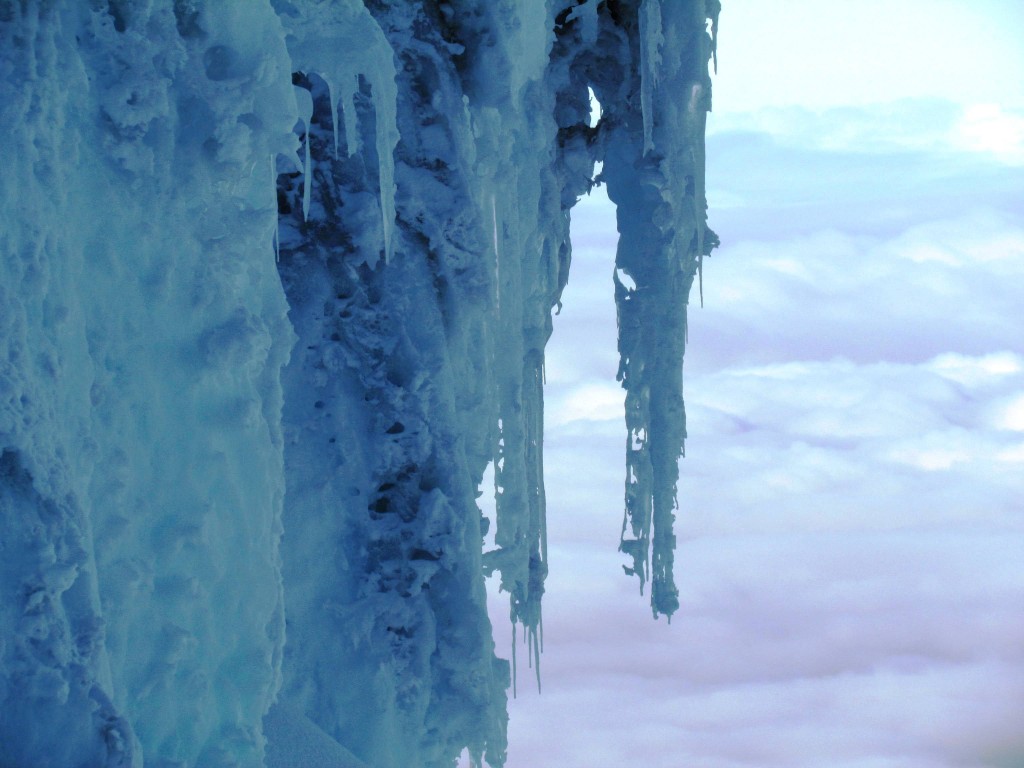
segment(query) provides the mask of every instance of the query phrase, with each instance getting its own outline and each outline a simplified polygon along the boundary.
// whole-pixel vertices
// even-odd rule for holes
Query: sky
[[[679,486],[676,571],[682,606],[671,622],[656,621],[616,550],[622,517],[625,435],[618,384],[611,277],[616,237],[611,205],[599,190],[575,208],[573,267],[547,355],[546,454],[550,573],[545,597],[541,695],[521,664],[518,696],[511,704],[509,768],[742,767],[913,768],[1024,767],[1024,39],[1024,4],[1009,0],[785,0],[724,0],[707,145],[710,222],[723,244],[703,266],[704,308],[693,299],[684,373],[689,435]],[[501,655],[509,656],[508,605],[503,595],[491,605]]]

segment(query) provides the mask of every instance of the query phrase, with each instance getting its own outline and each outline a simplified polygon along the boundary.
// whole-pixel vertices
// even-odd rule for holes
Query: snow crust
[[[620,242],[614,286],[620,321],[620,378],[627,391],[627,514],[621,546],[642,584],[651,580],[654,615],[677,608],[671,572],[677,460],[685,433],[681,377],[688,289],[716,238],[705,226],[702,128],[710,104],[711,2],[482,0],[448,3],[276,0],[45,2],[0,3],[0,433],[0,766],[448,766],[466,748],[477,762],[500,767],[506,754],[506,696],[519,662],[497,659],[485,606],[484,575],[497,572],[540,682],[541,602],[548,565],[543,478],[543,353],[569,272],[569,210],[592,187],[595,161],[618,208]],[[495,493],[495,520],[482,515],[477,498]],[[589,87],[603,107],[591,126]],[[490,464],[495,488],[479,488]]]

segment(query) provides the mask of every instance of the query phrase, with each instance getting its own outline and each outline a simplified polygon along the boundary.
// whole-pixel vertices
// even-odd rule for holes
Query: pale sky
[[[998,103],[1008,108],[1024,108],[1024,3],[1013,0],[789,0],[724,0],[720,21],[721,35],[720,76],[715,83],[714,108],[716,113],[747,112],[765,107],[800,106],[811,109],[878,104],[903,98],[941,98],[961,104]]]
[[[573,269],[547,357],[546,462],[551,574],[545,599],[544,693],[538,696],[527,673],[511,706],[509,768],[739,768],[970,768],[1024,766],[1024,72],[1024,3],[989,1],[723,0],[719,60],[708,140],[709,221],[724,243],[704,265],[704,308],[691,304],[685,385],[690,436],[681,469],[676,575],[683,605],[671,623],[655,622],[616,550],[621,519],[625,436],[618,385],[611,278],[615,241],[610,204],[599,192],[575,209]],[[507,603],[502,595],[492,611],[501,655],[508,655]]]

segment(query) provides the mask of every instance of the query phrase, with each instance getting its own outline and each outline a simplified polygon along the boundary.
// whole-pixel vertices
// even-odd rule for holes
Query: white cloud
[[[991,426],[998,430],[1006,430],[1019,432],[1024,431],[1024,390],[991,404]]]
[[[689,452],[681,467],[677,570],[682,606],[671,625],[651,622],[645,600],[619,567],[624,560],[615,550],[621,516],[624,432],[618,411],[550,426],[547,447],[551,566],[545,610],[544,694],[537,696],[520,648],[520,698],[512,704],[510,768],[545,765],[573,768],[619,765],[796,768],[810,765],[944,768],[1001,765],[1024,752],[1018,717],[1024,706],[1024,571],[1023,475],[996,469],[1012,453],[1024,454],[1019,433],[995,430],[990,415],[1024,386],[1024,356],[1014,351],[980,354],[946,353],[918,362],[789,361],[724,368],[688,378]],[[498,626],[508,610],[501,601],[494,614]]]
[[[565,392],[549,399],[546,405],[546,415],[545,422],[548,429],[576,420],[604,421],[612,414],[621,413],[624,401],[624,390],[613,381],[594,381],[575,386],[567,387]]]
[[[1024,336],[1024,257],[1024,227],[990,213],[977,211],[942,221],[914,225],[888,239],[826,231],[781,240],[726,243],[704,267],[704,308],[691,308],[689,370],[748,362],[761,366],[773,360],[828,360],[839,356],[858,362],[872,361],[919,362],[948,352],[976,356],[1013,349]]]
[[[521,647],[519,699],[512,704],[510,768],[698,765],[704,768],[978,768],[1022,765],[1024,693],[1024,441],[1024,225],[1019,204],[1022,177],[1013,157],[1020,106],[1010,98],[1021,85],[996,76],[1011,43],[1019,49],[1016,5],[987,2],[869,3],[841,11],[802,2],[723,10],[720,65],[709,150],[710,222],[726,244],[704,263],[705,309],[691,307],[685,377],[689,438],[681,468],[676,571],[683,606],[670,624],[655,622],[616,550],[622,515],[625,434],[621,413],[611,281],[615,242],[613,208],[598,194],[575,212],[574,266],[548,354],[546,462],[551,573],[545,598],[544,694],[536,697]],[[508,655],[507,602],[493,604],[500,653]],[[759,96],[737,100],[748,115],[731,109],[728,87]],[[755,60],[753,75],[735,83],[741,58]],[[772,29],[789,17],[792,49]],[[775,109],[787,92],[807,109]],[[925,55],[934,48],[958,51],[958,56]],[[913,33],[908,20],[929,20]],[[1000,108],[970,108],[987,99]],[[877,104],[908,96],[935,97]]]
[[[1006,111],[998,104],[973,104],[965,112],[957,126],[957,138],[962,146],[973,151],[989,153],[1010,165],[1024,165],[1024,113]]]
[[[766,106],[758,110],[711,115],[708,122],[709,138],[731,133],[755,133],[768,136],[779,145],[807,150],[850,153],[856,155],[886,152],[923,152],[947,156],[956,154],[981,155],[1006,165],[1020,167],[1024,162],[1024,108],[1009,108],[996,103],[972,103],[960,104],[944,99],[915,97],[879,104],[814,109],[806,106]]]
[[[990,382],[996,383],[1006,376],[1021,373],[1024,369],[1024,359],[1021,355],[1010,352],[1000,352],[977,357],[973,357],[952,353],[941,354],[930,363],[929,369],[952,381],[965,385],[980,386]]]
[[[788,537],[706,540],[688,545],[688,570],[681,585],[685,609],[671,626],[653,624],[636,605],[623,605],[619,593],[597,600],[593,591],[578,589],[562,600],[552,593],[546,623],[545,692],[539,697],[525,684],[512,709],[512,768],[520,766],[698,766],[917,765],[932,767],[984,764],[994,753],[1022,747],[1017,717],[1024,694],[1024,626],[1011,606],[1022,594],[1021,580],[1006,569],[978,569],[978,564],[1014,553],[989,538],[902,537],[857,539],[835,536],[806,539]]]

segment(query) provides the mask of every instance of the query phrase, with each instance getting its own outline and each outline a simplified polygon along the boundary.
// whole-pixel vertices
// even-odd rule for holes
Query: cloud
[[[746,240],[772,241],[832,229],[865,236],[890,237],[918,224],[958,217],[981,210],[1012,218],[1019,212],[1024,171],[964,153],[889,152],[859,156],[852,152],[822,152],[783,147],[766,135],[729,133],[708,140],[710,224],[727,245]],[[719,197],[727,201],[728,207],[718,206]]]
[[[614,552],[621,506],[622,422],[593,413],[551,428],[548,441],[551,568],[545,612],[544,694],[537,698],[521,666],[520,699],[513,703],[511,766],[709,766],[896,765],[930,767],[998,765],[1024,750],[1018,719],[1024,703],[1024,572],[1019,566],[1024,540],[1022,473],[993,471],[994,457],[1021,438],[991,422],[992,408],[1024,388],[1024,356],[1004,352],[979,356],[947,353],[919,363],[792,362],[755,367],[731,367],[697,377],[690,385],[691,449],[682,466],[677,573],[683,607],[670,625],[653,623],[634,582],[618,570],[623,558]],[[957,450],[958,461],[937,464],[913,460],[912,450]]]
[[[848,153],[858,156],[912,152],[945,155],[958,153],[1011,166],[1024,166],[1024,108],[1014,108],[991,102],[958,103],[946,99],[913,97],[865,106],[847,106],[816,109],[796,105],[768,106],[752,111],[712,114],[708,122],[708,137],[714,139],[730,134],[754,134],[766,136],[779,145],[804,151]]]
[[[826,360],[840,356],[858,362],[881,361],[920,361],[947,352],[980,355],[1016,348],[1024,334],[1024,315],[1017,309],[1024,304],[1024,230],[1019,223],[988,211],[978,211],[943,220],[915,224],[887,239],[828,230],[771,241],[750,240],[726,244],[704,267],[704,308],[691,308],[687,370],[705,370],[727,364],[763,364],[777,359]]]
[[[683,547],[688,567],[681,583],[685,608],[671,625],[657,624],[615,593],[602,600],[578,587],[566,596],[553,590],[545,622],[544,693],[538,696],[524,683],[512,708],[513,766],[700,766],[917,765],[930,767],[984,764],[992,752],[1020,749],[1019,713],[1024,694],[1024,626],[1013,606],[1022,594],[1020,579],[1011,567],[977,568],[995,556],[1012,559],[1017,550],[990,537],[898,536],[856,537],[834,535],[706,539]]]
[[[998,104],[975,104],[967,109],[957,125],[957,133],[955,139],[959,145],[974,151],[989,153],[1009,165],[1024,166],[1024,111],[1006,111]]]
[[[1024,507],[1024,212],[1021,208],[1020,104],[944,100],[933,97],[854,107],[715,112],[708,147],[710,217],[724,244],[704,265],[704,309],[691,305],[685,382],[689,437],[679,485],[676,570],[682,605],[671,624],[656,622],[616,549],[622,517],[625,447],[611,282],[615,248],[614,209],[599,190],[574,212],[574,264],[548,351],[545,442],[550,576],[545,597],[544,694],[536,696],[521,646],[519,698],[511,706],[509,767],[609,768],[628,765],[769,768],[969,768],[1019,766],[1024,758]],[[946,35],[965,12],[976,23],[963,34],[1007,36],[984,22],[992,13],[1021,18],[990,3],[951,9],[944,3],[935,16]],[[508,656],[507,600],[491,597],[500,654]],[[873,6],[895,26],[908,12],[888,4]],[[723,13],[722,64],[728,22]]]

